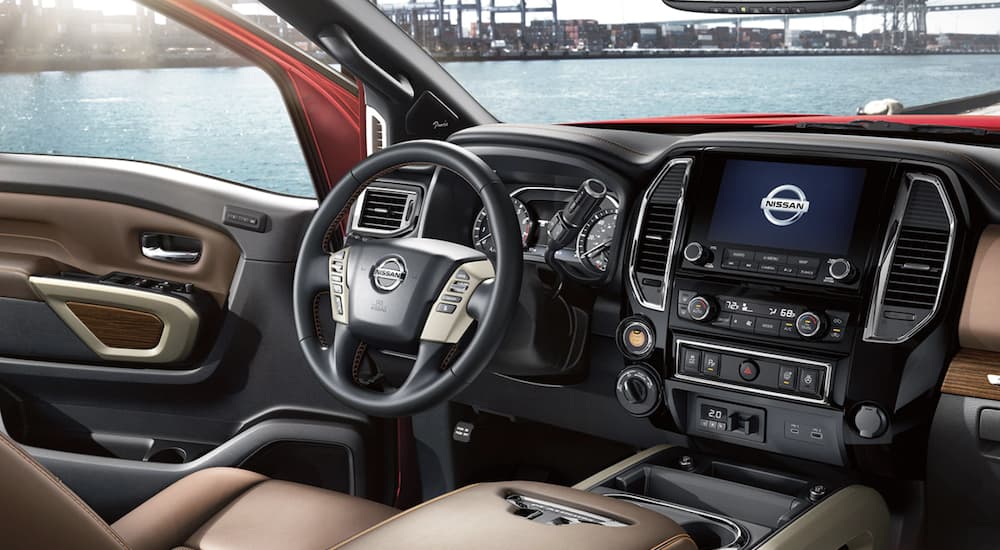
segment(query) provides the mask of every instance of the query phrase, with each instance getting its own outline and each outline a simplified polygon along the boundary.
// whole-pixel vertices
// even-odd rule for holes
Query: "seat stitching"
[[[9,448],[11,449],[57,488],[61,492],[66,496],[84,512],[93,519],[96,524],[108,534],[122,549],[127,550],[129,548],[126,542],[113,530],[87,505],[76,494],[71,491],[57,478],[50,472],[35,461],[31,456],[7,439],[9,438],[0,435],[0,441]]]

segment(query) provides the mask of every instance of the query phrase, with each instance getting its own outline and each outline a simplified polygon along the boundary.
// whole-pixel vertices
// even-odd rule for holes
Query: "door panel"
[[[365,467],[365,453],[381,453],[382,427],[331,398],[316,380],[299,349],[292,316],[291,289],[299,238],[315,209],[317,201],[277,195],[170,168],[128,161],[0,154],[0,304],[0,426],[110,521],[168,484],[201,467],[248,465],[270,475],[317,474],[300,480],[378,497],[386,490],[370,481],[381,478],[381,466]],[[154,301],[172,299],[172,294],[115,283],[108,276],[118,273],[192,284],[195,295],[204,287],[204,306],[196,329],[200,337],[187,360],[156,364],[131,357],[115,357],[79,334],[88,335],[106,348],[148,352],[167,338],[177,322]],[[191,265],[160,262],[143,256],[140,237],[145,231],[192,237],[202,242],[202,257]],[[226,212],[235,209],[258,218],[262,231],[227,224]]]
[[[26,255],[38,261],[50,261],[49,269],[31,274],[46,275],[69,270],[95,274],[102,274],[118,271],[156,278],[189,282],[208,293],[221,305],[226,299],[240,253],[237,244],[224,233],[193,222],[147,209],[118,203],[70,197],[44,196],[20,193],[0,193],[0,262],[7,255]],[[141,254],[141,235],[147,232],[157,232],[191,237],[203,243],[202,257],[193,264],[161,262],[146,257]],[[24,273],[26,262],[22,261],[14,265]]]

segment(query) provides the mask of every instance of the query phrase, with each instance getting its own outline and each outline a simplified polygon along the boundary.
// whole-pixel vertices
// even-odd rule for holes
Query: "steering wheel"
[[[464,148],[443,141],[419,140],[395,145],[362,161],[336,185],[317,210],[303,238],[298,255],[293,286],[293,304],[297,336],[309,365],[329,392],[347,405],[373,416],[407,416],[451,399],[481,373],[497,350],[518,302],[523,265],[521,241],[514,208],[500,179],[484,161]],[[495,263],[478,250],[450,242],[420,237],[352,240],[342,249],[332,250],[335,237],[362,191],[379,177],[410,164],[430,164],[455,173],[477,192],[488,214],[496,246]],[[360,385],[359,372],[368,345],[382,350],[418,350],[410,373],[398,388],[378,392]],[[328,291],[336,330],[328,347],[322,334],[318,305]],[[479,326],[457,357],[459,343],[475,321]]]

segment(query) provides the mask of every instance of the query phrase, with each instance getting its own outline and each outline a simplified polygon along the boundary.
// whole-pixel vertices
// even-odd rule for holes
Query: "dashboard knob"
[[[827,321],[825,315],[810,311],[806,311],[798,316],[795,323],[795,327],[798,334],[802,337],[808,339],[814,339],[822,337],[825,333],[827,328]]]
[[[714,320],[718,312],[718,308],[714,299],[710,297],[700,295],[692,298],[688,303],[687,307],[689,315],[693,320],[706,323]]]
[[[661,393],[660,389],[661,383],[659,376],[650,366],[644,365],[631,365],[619,373],[616,383],[616,395],[621,406],[632,415],[639,417],[649,416],[659,407],[661,400]]]
[[[840,282],[848,283],[852,281],[855,275],[855,270],[850,261],[844,258],[837,258],[829,261],[827,268],[829,276],[833,279]]]
[[[692,241],[683,249],[683,255],[686,260],[697,265],[703,265],[711,261],[712,257],[711,251],[707,249],[700,243],[696,241]]]

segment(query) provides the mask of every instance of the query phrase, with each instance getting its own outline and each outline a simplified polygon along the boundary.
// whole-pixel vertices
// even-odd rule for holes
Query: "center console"
[[[888,535],[888,509],[878,493],[830,470],[819,469],[809,475],[790,474],[736,462],[682,448],[665,445],[649,449],[610,467],[574,486],[613,499],[632,503],[670,518],[689,534],[699,549],[723,549],[740,550],[750,548],[777,550],[812,548],[876,549],[886,547]]]
[[[852,465],[848,444],[886,443],[892,439],[892,417],[902,365],[918,342],[912,338],[938,314],[956,229],[946,170],[937,166],[911,164],[875,155],[849,155],[815,151],[769,151],[715,147],[686,152],[670,160],[646,192],[635,223],[628,275],[631,314],[620,323],[616,339],[627,362],[615,388],[620,402],[632,415],[654,417],[700,442],[730,444],[841,466]]]

